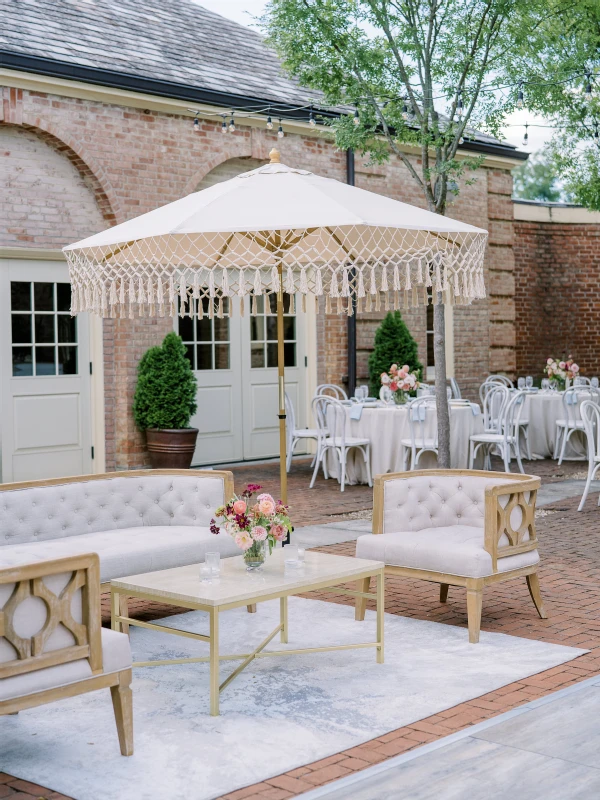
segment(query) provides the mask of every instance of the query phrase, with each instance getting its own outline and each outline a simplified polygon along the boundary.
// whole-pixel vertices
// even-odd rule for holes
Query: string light
[[[457,111],[458,119],[461,120],[463,112],[462,90],[459,90],[458,92],[457,107]]]
[[[517,99],[517,103],[516,104],[519,109],[523,108],[524,104],[523,83],[523,81],[520,81],[519,83]]]
[[[523,146],[527,146],[528,144],[528,123],[525,123],[525,130],[523,138]]]
[[[310,110],[309,117],[309,124],[312,128],[316,127],[316,123],[313,112],[312,105]]]
[[[221,127],[221,133],[224,134],[227,132],[227,125],[226,120],[224,115],[223,115]]]
[[[598,122],[597,120],[594,120],[594,131],[593,135],[596,142],[599,140],[600,136]]]
[[[270,113],[267,118],[266,127],[268,130],[272,130],[273,129],[273,125]]]
[[[402,111],[402,117],[404,121],[408,120],[409,114],[407,102],[406,98],[404,98],[403,106]]]
[[[234,113],[232,110],[231,119],[228,128],[229,132],[233,133],[236,130],[234,117]]]
[[[284,133],[282,125],[282,121],[280,117],[279,121],[279,125],[277,135],[280,139],[284,138]]]
[[[200,127],[200,122],[197,116],[194,119],[193,123],[193,127],[195,132],[199,131]]]
[[[586,80],[585,99],[588,103],[592,98],[592,84],[591,86],[592,75],[590,71],[586,71]]]
[[[354,115],[353,118],[353,122],[355,126],[359,126],[360,124],[360,118],[359,114],[358,109],[355,109]]]

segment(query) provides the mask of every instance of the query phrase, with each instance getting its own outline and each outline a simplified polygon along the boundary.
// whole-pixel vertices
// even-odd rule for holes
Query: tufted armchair
[[[530,594],[540,616],[546,618],[538,580],[539,557],[535,527],[535,502],[540,479],[532,476],[472,470],[421,470],[377,476],[374,487],[373,534],[358,537],[356,548],[356,557],[383,561],[386,565],[386,573],[440,583],[440,602],[446,602],[449,585],[466,587],[469,636],[469,642],[478,643],[481,623],[483,588],[493,583],[520,577],[526,578]],[[360,596],[356,602],[356,620],[364,619],[366,600]],[[362,582],[358,591],[367,592],[369,587]]]
[[[132,693],[130,688],[132,659],[128,637],[121,633],[101,628],[99,588],[99,562],[97,554],[83,554],[78,556],[0,570],[0,715],[15,714],[21,710],[103,688],[110,688],[122,756],[133,755]]]

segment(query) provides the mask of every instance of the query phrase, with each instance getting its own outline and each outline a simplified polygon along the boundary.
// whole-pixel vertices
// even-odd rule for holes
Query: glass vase
[[[398,389],[393,394],[394,398],[394,402],[398,405],[402,405],[406,404],[408,395],[405,391]]]
[[[249,549],[245,551],[243,556],[246,566],[247,571],[253,571],[260,570],[264,564],[266,557],[266,540],[261,541],[255,541]]]

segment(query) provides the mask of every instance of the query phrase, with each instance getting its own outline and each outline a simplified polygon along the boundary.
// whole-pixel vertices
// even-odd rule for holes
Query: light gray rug
[[[386,614],[385,665],[376,665],[374,649],[257,660],[222,693],[220,718],[208,715],[208,666],[204,664],[141,668],[134,671],[135,756],[127,759],[120,756],[108,689],[0,719],[0,770],[48,787],[80,800],[207,800],[338,752],[523,678],[573,659],[587,651],[494,633],[482,633],[479,645],[469,645],[466,629]],[[375,612],[368,612],[365,623],[355,623],[352,607],[292,597],[289,606],[290,648],[373,640]],[[257,614],[249,615],[244,608],[224,613],[220,623],[222,653],[249,651],[278,623],[279,603],[275,601],[259,605]],[[133,656],[139,660],[206,654],[205,644],[137,628],[132,629]],[[207,633],[207,617],[199,611],[170,618],[166,624]],[[238,662],[223,662],[223,678]],[[281,649],[276,639],[270,649]]]

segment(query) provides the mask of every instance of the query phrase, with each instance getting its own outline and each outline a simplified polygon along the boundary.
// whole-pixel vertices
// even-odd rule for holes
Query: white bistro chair
[[[341,492],[345,490],[347,454],[353,448],[359,449],[364,458],[367,472],[368,485],[372,486],[370,462],[370,443],[369,439],[348,436],[346,432],[347,419],[346,414],[346,408],[340,401],[321,395],[313,399],[313,413],[318,422],[319,427],[327,427],[328,433],[321,442],[320,452],[318,452],[310,486],[312,488],[318,473],[319,465],[323,465],[324,478],[328,478],[326,459],[329,451],[333,451],[337,457],[339,468],[339,481],[341,485]]]
[[[470,440],[469,468],[473,469],[474,460],[479,449],[484,448],[486,469],[491,468],[490,454],[493,449],[497,448],[503,460],[506,473],[510,472],[511,455],[513,451],[517,460],[519,471],[524,474],[520,450],[520,416],[523,410],[526,393],[517,391],[504,403],[496,423],[496,430],[489,430],[482,433],[471,435]]]
[[[597,471],[600,467],[600,406],[589,400],[583,400],[581,404],[580,411],[587,439],[588,463],[588,471],[585,488],[577,511],[582,511],[588,495],[591,483],[593,481]],[[600,496],[597,504],[600,505]]]
[[[409,424],[410,438],[400,439],[403,447],[403,467],[405,471],[409,468],[416,471],[421,455],[426,452],[432,452],[438,455],[438,448],[437,425],[435,427],[435,432],[433,436],[427,429],[432,429],[432,425],[428,423],[429,417],[435,410],[435,399],[431,397],[423,397],[413,400],[407,407]]]
[[[514,388],[514,384],[512,380],[505,375],[501,374],[494,374],[487,377],[485,382],[492,382],[499,383],[506,386],[511,389]]]
[[[296,423],[295,411],[289,394],[285,391],[286,425],[286,443],[287,447],[286,466],[286,470],[289,472],[291,465],[292,455],[297,444],[301,441],[309,439],[315,440],[317,444],[317,453],[319,449],[321,439],[325,437],[327,430],[323,431],[318,428],[311,429],[307,428],[305,429],[297,428]],[[312,467],[316,459],[315,455],[311,464]]]
[[[459,386],[455,378],[450,378],[450,386],[452,394],[452,399],[462,399],[461,391]]]
[[[553,458],[558,458],[558,465],[562,464],[569,439],[576,432],[585,433],[584,423],[579,412],[580,406],[583,401],[588,400],[598,404],[600,400],[600,393],[590,386],[574,386],[565,390],[562,397],[564,412],[564,417],[556,421],[556,440]]]
[[[340,386],[333,384],[322,384],[317,386],[315,393],[315,397],[322,395],[328,396],[338,400],[347,400],[348,398],[346,391]]]

